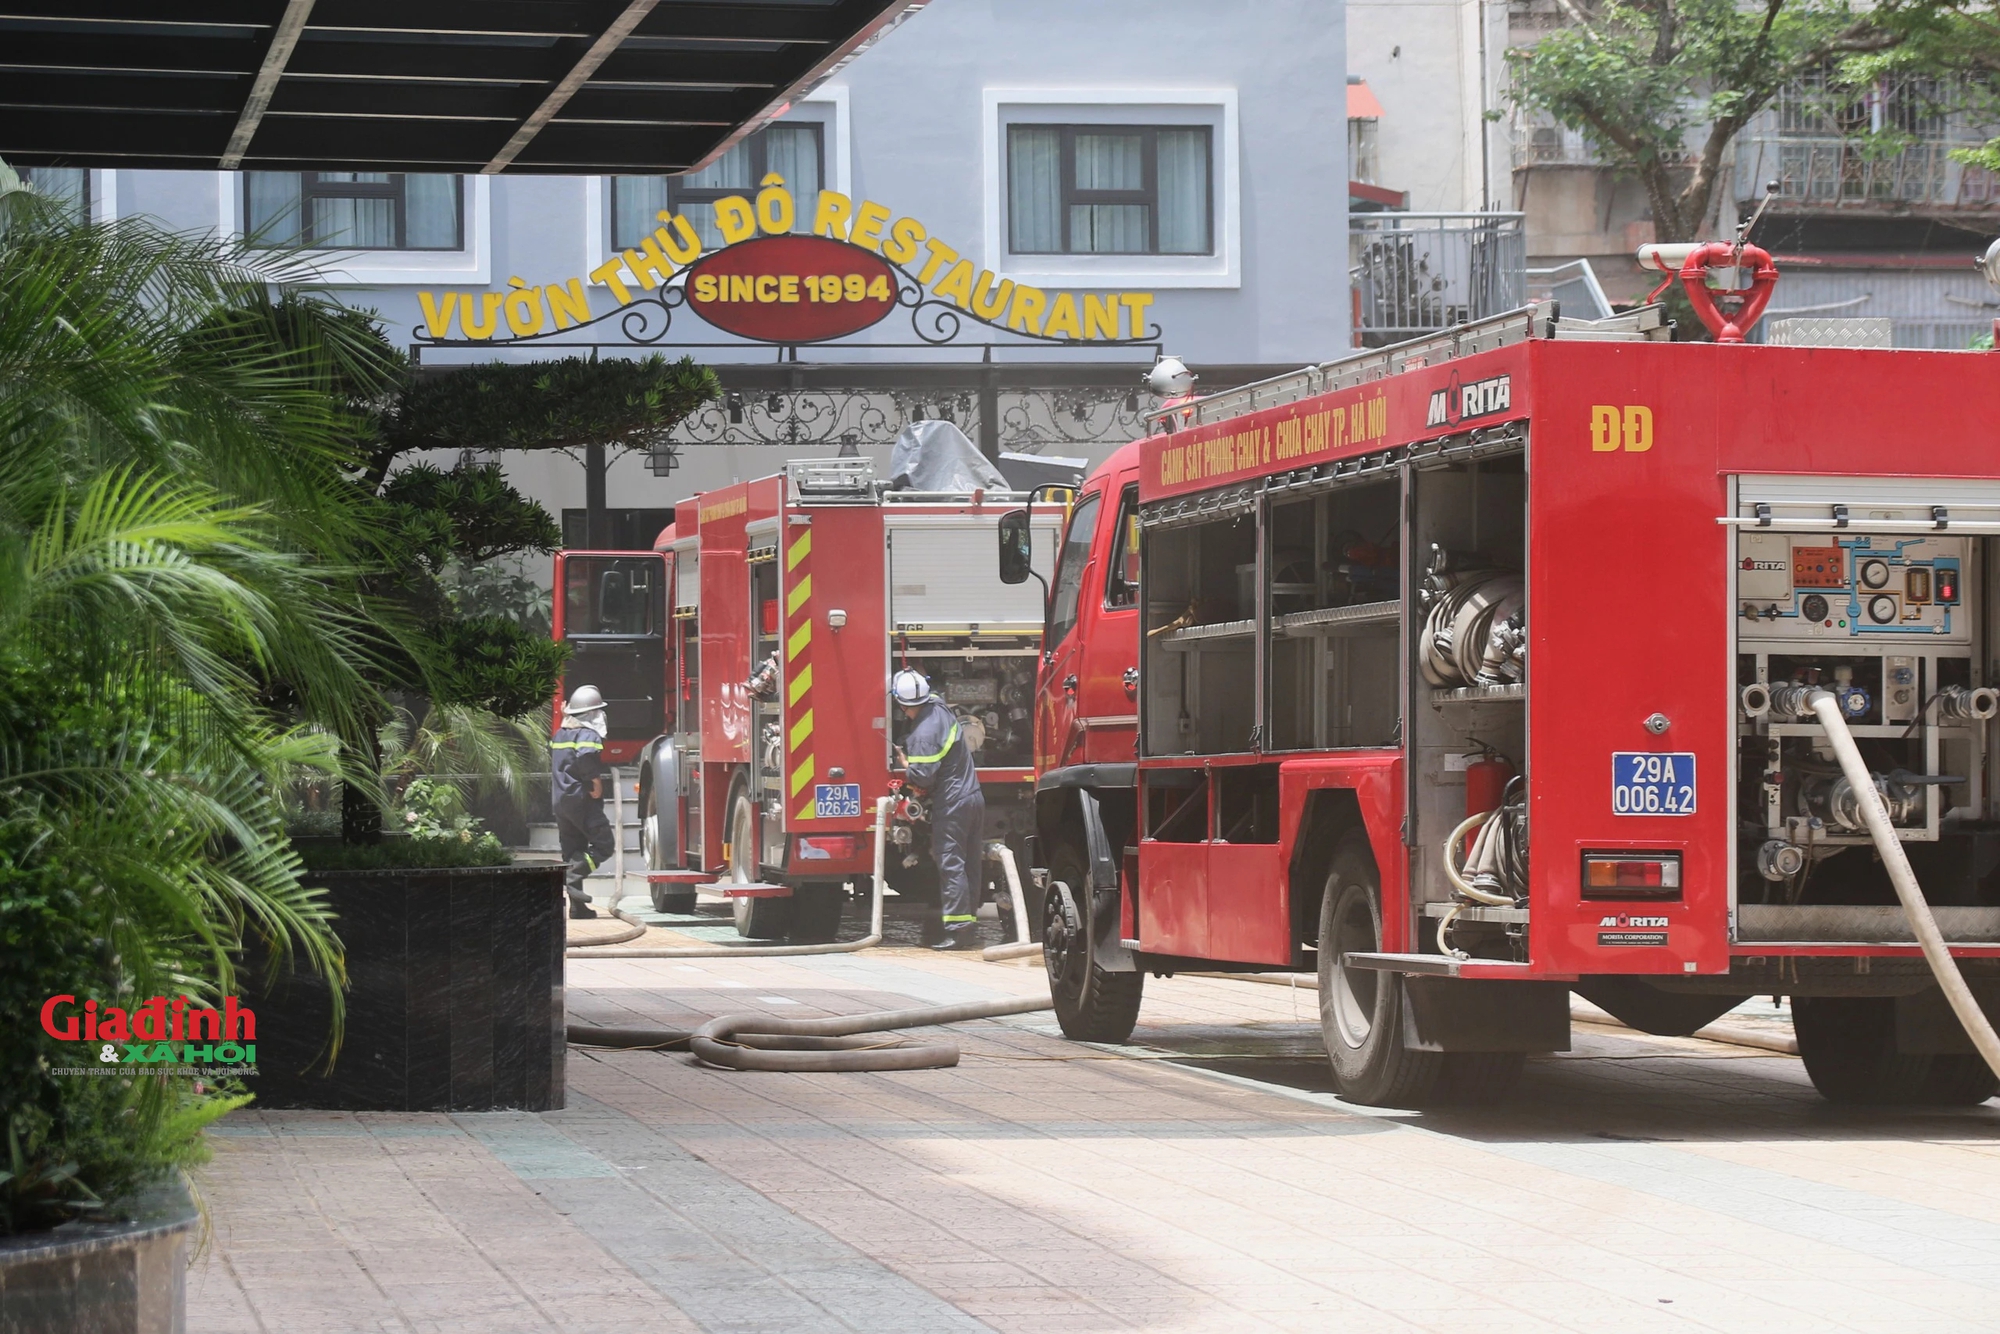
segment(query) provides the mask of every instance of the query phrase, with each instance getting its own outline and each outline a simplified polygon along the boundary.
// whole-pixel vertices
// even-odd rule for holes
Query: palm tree
[[[307,277],[295,265],[215,239],[169,235],[141,222],[77,223],[41,203],[0,165],[0,970],[102,994],[219,996],[233,990],[235,961],[248,938],[338,981],[341,949],[317,892],[305,888],[284,830],[279,792],[301,771],[369,782],[351,761],[387,709],[368,681],[372,665],[393,652],[357,591],[366,497],[346,479],[368,426],[329,384],[384,374],[348,311],[304,297],[271,303],[266,283]],[[14,1044],[0,1058],[0,1229],[46,1223],[153,1169],[197,1153],[200,1121],[230,1107],[181,1088],[110,1097],[81,1087],[122,1081],[50,1079],[51,1044]]]

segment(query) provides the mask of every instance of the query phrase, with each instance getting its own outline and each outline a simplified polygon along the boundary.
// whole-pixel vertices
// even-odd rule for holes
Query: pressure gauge
[[[1862,561],[1858,570],[1858,577],[1863,586],[1872,589],[1886,588],[1890,575],[1888,563],[1878,559],[1870,559]]]
[[[1867,604],[1867,612],[1871,619],[1880,625],[1895,621],[1898,611],[1896,599],[1892,596],[1884,594],[1871,597]]]
[[[1814,622],[1822,621],[1827,618],[1829,606],[1825,596],[1815,593],[1806,595],[1801,601],[1800,612],[1804,620]]]

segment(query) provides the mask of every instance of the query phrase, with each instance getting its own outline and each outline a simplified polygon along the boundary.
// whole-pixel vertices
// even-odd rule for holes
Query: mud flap
[[[1407,1002],[1402,1008],[1405,1046],[1413,1050],[1439,1052],[1546,1052],[1570,1050],[1569,987],[1564,983],[1451,978],[1432,976],[1401,975]]]
[[[1134,972],[1137,967],[1132,953],[1122,942],[1120,926],[1120,890],[1118,862],[1105,829],[1098,797],[1088,790],[1078,790],[1077,799],[1086,839],[1086,851],[1089,867],[1092,956],[1098,968],[1106,972]]]

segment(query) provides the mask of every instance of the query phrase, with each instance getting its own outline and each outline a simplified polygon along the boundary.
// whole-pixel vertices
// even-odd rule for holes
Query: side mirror
[[[998,522],[998,561],[999,577],[1003,584],[1016,585],[1025,582],[1032,574],[1032,543],[1029,512],[1024,508],[1003,513]]]

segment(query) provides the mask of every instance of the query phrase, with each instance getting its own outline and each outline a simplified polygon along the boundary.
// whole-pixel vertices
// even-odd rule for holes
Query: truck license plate
[[[1694,752],[1613,752],[1612,812],[1616,815],[1689,816],[1696,811],[1696,768]]]
[[[858,784],[815,784],[815,817],[820,819],[858,817],[861,813],[860,788]]]

